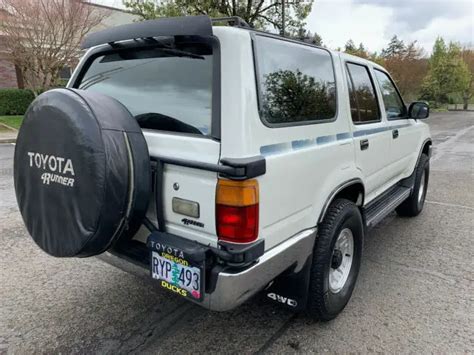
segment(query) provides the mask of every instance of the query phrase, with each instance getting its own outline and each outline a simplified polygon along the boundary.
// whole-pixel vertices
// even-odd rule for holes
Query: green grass
[[[10,127],[17,129],[20,127],[23,119],[23,116],[0,116],[0,123],[2,123]]]

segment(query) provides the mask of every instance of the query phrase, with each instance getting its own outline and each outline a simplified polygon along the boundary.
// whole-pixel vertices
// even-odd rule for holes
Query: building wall
[[[139,20],[139,16],[117,9],[113,9],[96,5],[100,9],[105,12],[106,16],[100,24],[94,28],[91,32],[93,32],[120,25],[125,24],[132,23],[135,21]]]
[[[9,61],[0,57],[0,88],[17,88],[18,86],[16,72],[14,65]]]

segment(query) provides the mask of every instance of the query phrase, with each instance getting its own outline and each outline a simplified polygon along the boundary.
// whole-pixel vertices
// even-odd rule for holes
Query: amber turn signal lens
[[[219,180],[217,187],[217,194],[216,203],[222,205],[238,207],[248,206],[256,204],[259,202],[258,187],[258,180],[231,181],[233,180]]]

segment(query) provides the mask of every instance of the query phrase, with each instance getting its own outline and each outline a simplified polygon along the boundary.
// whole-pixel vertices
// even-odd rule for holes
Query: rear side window
[[[380,121],[379,109],[375,93],[375,89],[368,70],[366,66],[351,63],[347,63],[349,93],[352,119],[354,123],[364,123]]]
[[[387,74],[379,70],[375,70],[375,74],[380,90],[381,91],[386,113],[388,119],[402,118],[407,116],[407,110],[394,84],[390,78]]]
[[[110,96],[116,99],[126,106],[136,119],[142,128],[207,135],[211,133],[213,66],[213,54],[211,45],[204,43],[183,43],[165,46],[166,48],[155,47],[117,51],[95,58],[87,70],[79,85],[80,89],[102,93]]]
[[[332,120],[336,115],[336,102],[335,79],[331,56],[328,52],[322,49],[301,45],[286,41],[263,36],[255,36],[255,43],[261,117],[265,123],[272,125],[294,125],[308,123],[321,120]]]

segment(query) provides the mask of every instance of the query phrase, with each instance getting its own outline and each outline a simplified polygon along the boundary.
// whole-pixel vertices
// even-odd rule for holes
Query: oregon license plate
[[[167,253],[163,253],[152,251],[151,254],[151,274],[152,278],[159,280],[161,286],[179,295],[197,300],[202,300],[202,271],[199,267],[193,266],[190,262],[186,260]]]

